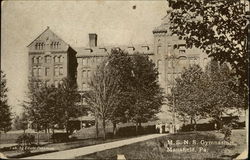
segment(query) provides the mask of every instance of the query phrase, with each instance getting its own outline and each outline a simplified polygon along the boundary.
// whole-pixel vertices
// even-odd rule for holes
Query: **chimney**
[[[89,46],[90,48],[95,47],[97,47],[97,34],[95,33],[89,33]]]

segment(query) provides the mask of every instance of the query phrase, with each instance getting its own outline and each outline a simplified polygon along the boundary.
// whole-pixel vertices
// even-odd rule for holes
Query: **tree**
[[[120,90],[120,94],[117,95],[117,105],[113,106],[114,107],[114,111],[112,113],[110,117],[110,121],[112,122],[113,126],[113,134],[116,135],[116,125],[121,122],[128,122],[129,120],[128,114],[129,110],[129,108],[132,104],[131,103],[132,97],[133,99],[131,92],[132,92],[132,88],[131,88],[133,77],[134,79],[132,72],[133,68],[132,59],[130,55],[126,52],[123,51],[119,49],[113,49],[111,53],[107,58],[107,61],[109,68],[108,68],[111,74],[112,72],[112,77],[115,78],[119,86]]]
[[[22,112],[20,116],[16,116],[14,120],[14,123],[15,129],[19,130],[23,130],[24,132],[25,134],[25,132],[28,128],[28,117],[26,112]]]
[[[119,104],[119,96],[121,93],[121,89],[116,78],[112,75],[112,70],[109,65],[107,61],[103,61],[97,68],[95,72],[93,74],[89,82],[89,84],[90,90],[86,92],[85,97],[86,101],[89,105],[92,112],[96,117],[101,119],[102,121],[102,125],[104,136],[103,138],[106,139],[106,121],[110,119],[114,113],[117,105]]]
[[[207,114],[207,116],[212,117],[216,120],[215,121],[220,125],[217,127],[221,128],[222,126],[222,120],[221,118],[223,113],[227,113],[228,109],[231,109],[244,108],[245,103],[241,100],[244,99],[232,89],[237,80],[235,77],[231,76],[231,71],[227,64],[225,64],[219,65],[218,62],[213,61],[208,64],[208,67],[206,68],[207,80],[206,95],[203,95],[207,98],[204,102],[203,107],[204,107],[203,112]]]
[[[228,66],[224,64],[220,66],[217,61],[212,61],[207,65],[205,72],[197,65],[190,66],[190,67],[184,70],[180,77],[176,79],[176,85],[172,90],[171,94],[167,96],[169,101],[170,106],[175,108],[178,114],[184,117],[191,117],[191,125],[193,120],[196,125],[196,119],[201,118],[211,117],[219,124],[218,128],[222,126],[222,121],[221,116],[229,109],[233,109],[241,107],[245,104],[242,102],[242,98],[237,93],[233,91],[233,85],[237,79],[231,76],[231,71]],[[175,102],[175,106],[173,106],[173,99]]]
[[[180,39],[184,39],[186,42],[188,48],[194,46],[202,49],[211,57],[222,64],[225,62],[229,63],[233,69],[234,73],[239,80],[239,84],[236,88],[239,94],[241,93],[246,94],[248,93],[248,69],[249,62],[247,48],[247,30],[248,22],[246,12],[246,7],[245,3],[249,3],[241,0],[222,0],[218,1],[210,0],[168,0],[171,11],[169,11],[170,21],[170,27],[172,34],[176,34]],[[248,95],[244,95],[246,101],[247,99]]]
[[[70,118],[78,116],[78,108],[76,104],[79,100],[79,95],[77,91],[77,88],[75,83],[69,79],[64,78],[66,79],[62,79],[62,82],[57,88],[53,85],[46,86],[42,81],[36,80],[31,80],[29,86],[28,101],[24,102],[24,106],[28,114],[30,119],[36,127],[38,131],[42,129],[50,129],[54,132],[55,125],[61,126],[65,126],[67,133],[69,132],[68,123]],[[36,85],[38,82],[39,86]]]
[[[196,121],[200,118],[204,116],[203,111],[203,101],[205,101],[205,99],[204,95],[206,91],[207,83],[206,76],[202,69],[199,65],[193,65],[188,68],[185,68],[181,76],[176,79],[176,83],[175,87],[172,88],[171,94],[167,95],[168,102],[171,107],[171,111],[174,112],[176,111],[179,115],[185,119],[189,117],[191,121],[190,122],[195,124],[196,126]],[[173,100],[174,102],[175,105],[173,105]]]
[[[59,84],[57,91],[57,103],[59,108],[56,109],[59,115],[58,117],[64,126],[65,126],[67,133],[69,133],[69,122],[70,118],[75,118],[81,115],[83,113],[79,112],[79,108],[77,104],[80,100],[80,96],[78,91],[77,90],[77,86],[74,80],[66,78],[62,79],[62,84]]]
[[[163,104],[164,97],[163,96],[163,91],[158,82],[158,74],[159,74],[154,62],[147,57],[149,56],[138,53],[137,53],[132,56],[133,69],[131,70],[133,77],[131,85],[131,89],[132,101],[129,110],[129,115],[132,121],[135,122],[136,126],[136,134],[137,132],[137,127],[142,123],[156,118],[155,115],[160,112],[160,109]]]
[[[5,132],[9,131],[11,128],[11,110],[9,105],[8,104],[8,100],[7,95],[8,89],[6,85],[6,76],[2,70],[1,71],[1,87],[0,91],[1,89],[0,102],[0,132],[2,131]]]

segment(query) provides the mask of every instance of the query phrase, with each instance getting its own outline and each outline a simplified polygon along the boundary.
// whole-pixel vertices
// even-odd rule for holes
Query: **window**
[[[82,79],[86,79],[87,77],[87,72],[88,71],[84,70],[82,72]]]
[[[58,81],[56,79],[54,82],[55,87],[57,88],[58,86]]]
[[[60,67],[59,70],[59,75],[63,75],[63,67]]]
[[[37,63],[37,58],[35,57],[32,58],[32,63],[35,64]]]
[[[82,82],[82,89],[87,89],[88,87],[86,83],[84,82]]]
[[[37,68],[33,68],[32,71],[32,76],[37,76]]]
[[[48,76],[50,71],[50,68],[45,68],[45,76]]]
[[[59,42],[53,42],[50,44],[50,48],[53,49],[58,49],[59,47]]]
[[[51,61],[51,57],[49,56],[45,56],[45,63],[50,63]]]
[[[56,67],[54,69],[54,74],[55,76],[59,76],[59,69],[60,68]]]
[[[63,62],[64,57],[63,56],[59,56],[59,62]]]
[[[55,56],[54,58],[54,62],[57,63],[59,62],[59,57]]]
[[[37,63],[42,63],[42,57],[38,56],[40,57],[37,57]]]
[[[41,43],[41,50],[44,49],[45,45],[44,43]]]
[[[167,93],[170,94],[171,92],[171,87],[167,87]]]
[[[161,46],[157,46],[157,53],[158,55],[161,51]]]
[[[42,76],[42,69],[40,68],[38,68],[38,75],[39,77]]]

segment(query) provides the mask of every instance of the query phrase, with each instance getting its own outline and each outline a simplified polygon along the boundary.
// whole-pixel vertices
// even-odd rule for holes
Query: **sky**
[[[98,44],[103,45],[120,44],[118,45],[139,44],[145,43],[152,44],[153,42],[153,37],[152,30],[161,24],[162,18],[166,15],[167,5],[166,0],[148,1],[117,1],[113,0],[107,1],[102,0],[90,1],[72,1],[6,1],[1,4],[1,57],[1,69],[5,72],[7,80],[7,86],[9,90],[8,94],[9,102],[13,112],[18,114],[22,109],[21,104],[25,97],[25,93],[27,92],[28,70],[28,54],[27,45],[31,42],[49,26],[52,31],[53,31],[67,43],[74,47],[83,47],[88,45],[88,33],[98,33]],[[135,10],[132,6],[136,6]]]

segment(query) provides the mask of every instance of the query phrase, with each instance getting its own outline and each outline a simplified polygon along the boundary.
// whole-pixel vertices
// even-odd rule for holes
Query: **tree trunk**
[[[39,131],[37,131],[37,144],[39,147]]]
[[[136,137],[138,134],[138,123],[136,121]]]
[[[116,122],[113,122],[113,132],[114,138],[116,135],[117,129]]]
[[[96,116],[95,121],[96,133],[96,137],[97,139],[99,134],[98,123],[98,118]]]
[[[53,139],[52,138],[53,144],[55,142],[54,133],[54,124],[52,127],[52,131]]]
[[[103,119],[103,139],[106,140],[106,127],[105,129],[106,125],[105,127],[106,123],[105,125],[105,119]]]
[[[196,119],[194,117],[193,121],[194,119],[194,131],[198,130],[197,129]]]

